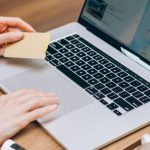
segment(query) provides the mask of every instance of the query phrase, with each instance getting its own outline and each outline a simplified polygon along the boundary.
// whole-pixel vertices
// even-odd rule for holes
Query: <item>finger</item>
[[[27,123],[29,123],[38,119],[50,113],[51,112],[55,111],[58,107],[58,105],[56,104],[49,106],[42,107],[44,108],[39,108],[28,113],[23,116],[23,119],[27,121]]]
[[[21,110],[21,112],[26,112],[39,108],[50,105],[58,104],[57,105],[59,104],[59,101],[57,97],[37,97],[35,98],[30,100],[20,106]]]
[[[1,45],[3,46],[0,46],[0,56],[3,56],[5,51],[5,45]]]
[[[24,95],[37,92],[41,92],[40,91],[33,89],[22,89],[18,90],[14,92],[9,94],[9,96],[13,98],[17,98]]]
[[[8,43],[15,42],[23,39],[24,36],[22,32],[8,32],[6,33],[0,34],[0,45],[2,45]]]
[[[8,27],[7,32],[21,32],[21,30],[17,28],[12,27]]]
[[[27,23],[21,19],[16,17],[0,17],[0,22],[2,22],[2,23],[7,25],[9,27],[19,28],[21,30],[27,32],[35,32],[35,30]]]
[[[35,92],[31,92],[27,94],[25,94],[17,98],[21,103],[24,103],[32,99],[36,99],[37,97],[41,98],[39,97],[56,97],[56,94],[52,93],[48,94],[50,93],[45,93],[37,91],[33,91]]]

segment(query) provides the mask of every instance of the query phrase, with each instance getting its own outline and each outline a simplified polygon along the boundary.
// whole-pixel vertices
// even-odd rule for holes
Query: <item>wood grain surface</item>
[[[32,25],[36,30],[41,32],[46,31],[64,24],[74,21],[76,21],[78,17],[83,4],[84,0],[43,0],[10,0],[0,0],[0,16],[11,16],[20,17]],[[16,136],[12,138],[27,149],[30,150],[63,150],[63,148],[49,135],[35,122],[33,123],[32,123],[16,135]],[[150,126],[148,126],[130,135],[125,137],[110,145],[102,149],[103,150],[121,150],[138,140],[139,140],[141,136],[145,133],[150,133]]]

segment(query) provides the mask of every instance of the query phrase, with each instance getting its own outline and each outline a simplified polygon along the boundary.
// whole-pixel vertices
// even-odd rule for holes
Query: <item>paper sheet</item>
[[[47,49],[50,38],[50,33],[30,33],[24,32],[24,39],[15,43],[9,44],[6,48],[4,55],[4,57],[22,58],[29,58],[40,59],[44,59],[46,54],[45,54]]]

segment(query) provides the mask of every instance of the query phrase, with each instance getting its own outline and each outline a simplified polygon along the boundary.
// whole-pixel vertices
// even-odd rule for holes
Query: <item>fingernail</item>
[[[23,33],[21,32],[14,32],[14,34],[13,32],[14,36],[18,37],[22,37],[23,35]]]
[[[58,106],[58,104],[53,104],[55,105],[51,105],[51,109],[56,109]]]

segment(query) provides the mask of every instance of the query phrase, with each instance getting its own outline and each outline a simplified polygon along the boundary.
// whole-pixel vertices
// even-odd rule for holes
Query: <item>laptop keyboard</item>
[[[120,116],[149,102],[150,102],[150,83],[145,80],[121,64],[97,48],[81,37],[77,33],[72,35],[68,36],[52,43],[50,43],[46,53],[46,60],[67,76],[72,80],[79,86],[91,95],[103,105],[114,113],[118,116]]]

